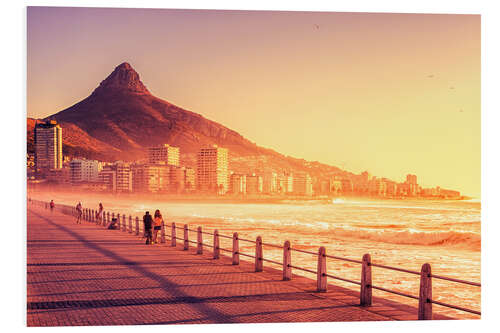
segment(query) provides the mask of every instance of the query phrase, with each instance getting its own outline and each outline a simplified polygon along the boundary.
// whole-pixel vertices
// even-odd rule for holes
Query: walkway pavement
[[[242,260],[240,266],[232,266],[230,258],[221,256],[219,260],[212,260],[210,251],[198,256],[194,247],[184,252],[179,241],[176,249],[166,245],[146,246],[140,237],[116,230],[106,230],[101,226],[86,222],[76,225],[72,217],[30,206],[28,210],[27,261],[27,326],[126,325],[155,324],[245,323],[288,322],[417,320],[417,308],[374,297],[373,307],[365,308],[359,306],[359,293],[329,284],[327,293],[315,293],[316,282],[310,279],[294,275],[292,281],[282,281],[282,272],[265,266],[264,272],[254,273],[253,264]]]

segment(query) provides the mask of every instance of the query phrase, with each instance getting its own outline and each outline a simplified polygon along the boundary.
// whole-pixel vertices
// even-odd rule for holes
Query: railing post
[[[239,265],[239,244],[238,233],[236,232],[234,233],[233,234],[233,243],[232,260],[232,264],[235,265]]]
[[[109,210],[106,215],[107,215],[106,224],[107,225],[110,221],[110,215]]]
[[[431,268],[430,264],[426,263],[422,265],[420,279],[419,305],[418,308],[418,320],[432,320],[432,302],[431,304],[432,296],[432,287],[431,272]]]
[[[202,228],[200,225],[197,229],[197,254],[203,254],[203,249],[202,232]]]
[[[160,241],[161,243],[165,243],[166,242],[165,237],[165,224],[162,218],[161,227],[161,237]]]
[[[286,280],[291,280],[291,255],[290,240],[289,242],[288,240],[284,242],[283,249],[283,280],[288,281]]]
[[[138,236],[140,232],[139,223],[139,218],[136,216],[135,222],[136,234]]]
[[[364,254],[362,258],[361,286],[360,289],[360,306],[372,306],[372,282],[371,263],[371,259],[370,254]]]
[[[132,223],[132,217],[133,216],[129,215],[129,233],[132,233],[133,232]]]
[[[320,247],[318,251],[317,272],[317,291],[320,292],[326,292],[327,290],[327,286],[326,265],[326,250],[324,246]]]
[[[126,232],[127,228],[127,223],[126,214],[123,214],[122,218],[123,226],[123,232]]]
[[[184,224],[184,250],[188,250],[189,249],[188,230],[188,225],[186,224]]]
[[[121,230],[121,216],[118,212],[117,217],[118,228],[116,229]]]
[[[215,231],[214,229],[213,247],[213,259],[219,259],[220,257],[220,253],[219,238],[219,234],[217,228]]]
[[[92,209],[90,213],[91,213],[90,217],[91,215],[90,221],[93,222],[94,222],[94,210]]]
[[[92,222],[96,222],[96,212],[93,208],[92,211]]]
[[[171,229],[171,245],[172,247],[176,247],[176,227],[175,222],[172,222]]]
[[[111,218],[113,219],[111,219],[112,221],[115,217],[114,211],[113,213],[112,211]]]
[[[261,236],[257,236],[256,240],[255,257],[255,272],[259,272],[263,271],[263,255],[262,244],[262,240]]]

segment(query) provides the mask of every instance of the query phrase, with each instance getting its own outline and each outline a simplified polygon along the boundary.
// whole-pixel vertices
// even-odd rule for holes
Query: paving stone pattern
[[[30,205],[28,211],[27,246],[27,326],[131,325],[150,324],[250,323],[415,320],[417,310],[413,307],[375,298],[373,307],[359,307],[359,293],[330,284],[326,293],[315,292],[316,281],[294,275],[291,281],[282,281],[282,273],[277,265],[275,269],[265,265],[263,272],[255,273],[253,264],[242,260],[240,265],[232,265],[229,257],[222,256],[217,260],[212,259],[212,254],[207,246],[203,255],[197,255],[195,245],[187,251],[182,250],[181,241],[175,249],[167,244],[146,245],[141,237],[115,230],[107,230],[102,226],[87,222],[76,224],[73,217]]]

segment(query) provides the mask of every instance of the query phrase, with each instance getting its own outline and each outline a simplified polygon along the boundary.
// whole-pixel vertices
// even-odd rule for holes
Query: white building
[[[99,172],[101,168],[99,161],[93,160],[79,159],[75,159],[70,162],[70,180],[71,184],[76,184],[82,182],[99,182]]]

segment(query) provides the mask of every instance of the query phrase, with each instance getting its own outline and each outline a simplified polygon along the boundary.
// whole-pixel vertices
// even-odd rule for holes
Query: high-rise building
[[[119,161],[115,163],[116,171],[116,192],[131,192],[133,189],[133,175],[131,167],[129,163],[121,162],[123,161]]]
[[[386,178],[382,178],[382,180],[385,184],[386,190],[386,196],[391,197],[397,194],[397,186],[396,182],[392,181],[391,180]]]
[[[184,191],[185,187],[185,179],[186,181],[185,172],[186,167],[173,166],[169,166],[169,178],[170,176],[169,185],[169,191],[171,192],[175,192],[179,193]]]
[[[76,184],[82,182],[97,182],[99,179],[100,164],[99,161],[93,160],[75,159],[70,162],[70,180],[71,184]]]
[[[342,192],[344,195],[347,194],[352,194],[352,193],[354,190],[354,186],[352,180],[348,178],[342,178],[341,182],[342,184]]]
[[[297,173],[293,175],[293,193],[297,195],[301,195],[312,196],[313,193],[312,188],[312,179],[309,174],[305,173]]]
[[[334,176],[334,177],[330,179],[330,193],[332,193],[334,195],[338,195],[342,194],[342,177],[340,176]]]
[[[268,172],[266,172],[262,173],[262,179],[263,185],[262,192],[268,194],[273,193],[277,193],[278,191],[278,177],[276,172],[272,171]]]
[[[246,181],[246,175],[233,173],[230,177],[230,192],[233,194],[246,194],[246,190],[247,186]]]
[[[202,147],[197,154],[197,188],[202,191],[221,194],[225,194],[228,190],[228,149],[219,147],[215,146]]]
[[[174,147],[167,144],[162,145],[148,148],[148,156],[150,164],[164,164],[168,165],[179,166],[179,147]]]
[[[418,190],[417,177],[416,175],[408,174],[406,177],[406,184],[408,184],[408,188],[407,195],[410,196],[416,196]]]
[[[155,164],[144,164],[142,165],[138,165],[133,168],[133,188],[134,192],[165,192],[169,190],[170,178],[170,169],[167,165]]]
[[[263,187],[263,181],[262,177],[254,174],[250,175],[246,175],[246,193],[249,194],[257,194],[262,193]]]
[[[62,169],[62,127],[54,120],[50,120],[43,123],[37,123],[34,128],[35,154],[35,167],[37,176],[41,176],[46,175],[52,169]]]
[[[284,192],[287,193],[292,193],[294,190],[294,178],[293,174],[285,174],[284,177]]]
[[[99,182],[104,185],[107,190],[115,192],[131,192],[133,188],[132,176],[132,172],[130,164],[122,161],[118,161],[113,164],[104,166],[99,173]]]
[[[105,166],[101,171],[99,174],[99,182],[105,186],[106,190],[113,191],[113,192],[117,190],[116,183],[116,167],[114,166]]]
[[[369,192],[371,195],[378,196],[386,196],[387,188],[387,183],[381,179],[379,178],[373,177],[369,182]]]
[[[406,177],[407,184],[408,183],[413,184],[417,184],[417,177],[416,175],[408,174]]]
[[[196,189],[196,173],[194,169],[192,168],[186,167],[185,170],[185,189],[191,191]]]

